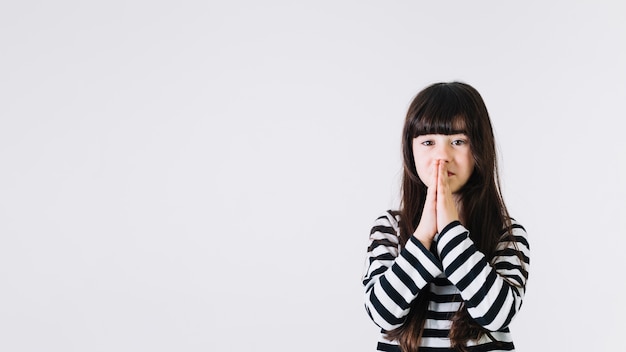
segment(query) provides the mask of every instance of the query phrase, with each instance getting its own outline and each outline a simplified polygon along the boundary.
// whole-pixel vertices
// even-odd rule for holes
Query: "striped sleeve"
[[[457,287],[468,308],[469,313],[477,323],[491,331],[496,331],[507,327],[521,307],[528,275],[529,257],[529,246],[525,229],[513,221],[513,234],[515,242],[504,240],[498,244],[494,258],[491,262],[487,262],[486,258],[475,246],[469,236],[469,232],[456,220],[442,230],[437,245],[437,252],[441,260],[444,272],[449,281]]]
[[[441,264],[434,254],[425,248],[416,238],[412,237],[400,251],[399,247],[398,224],[397,219],[388,211],[387,213],[376,220],[370,234],[370,239],[363,277],[363,284],[365,288],[365,308],[372,321],[387,332],[402,325],[409,311],[410,304],[427,284],[442,273]]]

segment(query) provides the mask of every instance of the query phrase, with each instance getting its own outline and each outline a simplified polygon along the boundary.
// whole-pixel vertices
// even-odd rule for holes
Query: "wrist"
[[[436,234],[430,234],[426,233],[416,230],[413,235],[421,244],[429,250],[435,235]]]
[[[441,228],[439,232],[439,236],[441,236],[448,232],[451,229],[458,225],[462,225],[458,219],[454,219],[447,223],[446,224],[443,228]]]

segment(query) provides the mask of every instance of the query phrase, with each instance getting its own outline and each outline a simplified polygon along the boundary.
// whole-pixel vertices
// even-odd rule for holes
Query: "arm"
[[[524,228],[513,221],[514,243],[503,241],[498,244],[496,254],[492,262],[488,263],[484,255],[475,247],[474,243],[469,237],[469,232],[457,221],[453,221],[443,229],[438,239],[437,250],[443,266],[444,273],[448,278],[461,292],[461,296],[466,303],[469,313],[478,324],[491,331],[496,331],[507,327],[521,306],[525,291],[526,282],[528,277],[529,255],[529,247]],[[522,260],[518,257],[521,252]]]
[[[405,247],[398,251],[399,240],[397,221],[389,212],[377,219],[371,231],[363,281],[365,289],[365,307],[371,319],[385,331],[390,331],[402,325],[409,311],[410,304],[426,285],[442,272],[441,264],[434,254],[427,250],[415,236],[411,236]]]

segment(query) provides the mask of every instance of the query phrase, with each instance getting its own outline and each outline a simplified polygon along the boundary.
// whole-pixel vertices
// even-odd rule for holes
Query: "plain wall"
[[[511,327],[518,351],[611,351],[621,346],[626,292],[624,255],[626,207],[626,140],[622,124],[626,94],[626,5],[617,1],[504,2],[500,1],[236,1],[6,1],[0,7],[0,351],[374,351],[378,330],[364,312],[361,278],[370,226],[381,211],[398,206],[401,127],[409,102],[418,91],[436,81],[461,80],[479,89],[491,114],[499,147],[504,194],[511,214],[527,227],[531,245],[531,266],[526,301]]]

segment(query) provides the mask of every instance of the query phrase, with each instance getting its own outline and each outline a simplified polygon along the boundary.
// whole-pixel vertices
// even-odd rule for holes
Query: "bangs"
[[[414,138],[420,135],[433,134],[453,135],[454,134],[467,134],[466,116],[464,115],[457,114],[452,116],[432,115],[424,115],[420,118],[414,119],[414,127],[412,130],[412,137]]]

